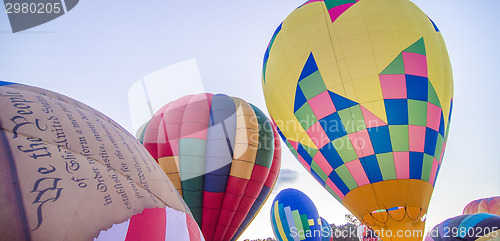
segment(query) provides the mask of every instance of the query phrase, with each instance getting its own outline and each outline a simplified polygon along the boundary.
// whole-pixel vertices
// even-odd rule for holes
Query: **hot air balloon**
[[[111,240],[118,241],[137,241],[141,240],[148,241],[178,241],[182,240],[191,241],[203,241],[204,239],[197,224],[191,216],[185,213],[177,211],[168,207],[160,208],[144,209],[142,213],[134,215],[128,220],[122,223],[113,225],[113,227],[105,231],[101,231],[98,237],[93,241],[107,241]]]
[[[322,222],[315,205],[311,199],[304,193],[296,189],[289,188],[281,191],[275,198],[272,204],[271,211],[271,223],[274,234],[278,241],[294,241],[298,240],[313,241],[322,241]]]
[[[448,219],[445,221],[435,226],[427,235],[424,240],[427,241],[439,241],[443,240],[452,241],[496,241],[500,240],[500,216],[483,213],[470,215],[463,215]]]
[[[424,224],[421,220],[426,213],[443,157],[450,124],[453,89],[451,65],[443,39],[437,25],[409,0],[311,0],[296,9],[279,25],[271,39],[264,56],[262,84],[268,110],[288,148],[317,181],[361,221],[376,230],[424,230]]]
[[[359,226],[358,226],[357,230],[359,241],[376,241],[380,240],[374,231],[367,226],[365,225],[361,225]]]
[[[220,94],[205,93],[186,96],[165,105],[151,118],[146,127],[141,142],[157,161],[171,180],[188,205],[206,240],[235,240],[249,224],[269,195],[277,178],[280,166],[280,144],[277,132],[267,117],[256,107],[238,98]]]
[[[498,215],[500,216],[500,196],[495,197],[485,198],[484,198],[472,201],[464,208],[463,213],[463,214],[467,215],[469,214],[484,213],[488,213]]]
[[[320,217],[321,219],[322,228],[321,229],[322,232],[321,237],[321,241],[331,241],[333,237],[332,236],[332,230],[329,223],[322,217]]]
[[[145,209],[166,207],[187,217],[192,215],[180,195],[175,191],[175,187],[161,168],[137,139],[110,118],[80,102],[52,91],[25,85],[6,82],[0,82],[0,193],[0,240],[93,240],[102,231],[124,222]],[[177,224],[186,226],[186,222]]]

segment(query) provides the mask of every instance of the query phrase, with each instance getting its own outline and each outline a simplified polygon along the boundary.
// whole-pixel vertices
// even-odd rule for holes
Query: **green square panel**
[[[422,175],[421,179],[425,181],[429,182],[430,177],[432,169],[434,157],[427,154],[424,154],[422,170]]]
[[[381,75],[386,75],[401,74],[405,74],[405,71],[403,57],[401,52],[380,74]]]
[[[419,126],[426,126],[427,118],[427,108],[428,102],[417,100],[413,100],[409,99],[408,102],[408,107],[409,123],[410,125]]]
[[[318,121],[314,113],[308,103],[305,103],[302,107],[298,109],[295,113],[296,118],[298,119],[301,125],[304,129],[305,130],[307,130]]]
[[[326,182],[326,181],[328,178],[327,174],[324,173],[324,172],[314,160],[313,160],[311,164],[311,169],[313,169],[316,173],[317,174],[319,175],[322,180]]]
[[[405,152],[409,151],[409,142],[408,125],[389,125],[389,129],[393,151],[396,152]]]
[[[444,138],[440,135],[442,134],[438,134],[438,138],[437,139],[435,152],[434,157],[438,160],[440,159],[443,146],[444,146]]]
[[[425,39],[421,38],[420,39],[404,50],[404,52],[416,53],[417,54],[426,55],[426,52],[424,40]]]
[[[327,90],[327,89],[322,78],[320,73],[319,70],[300,80],[299,85],[305,96],[308,100]]]
[[[332,141],[333,145],[345,164],[346,163],[357,159],[358,159],[358,157],[356,153],[348,136],[347,135]]]
[[[352,107],[339,111],[338,112],[344,126],[346,130],[349,134],[360,131],[366,129],[366,125],[360,106],[361,105],[357,105]]]
[[[429,80],[428,82],[428,101],[433,104],[441,108],[442,108],[439,98],[431,82]]]
[[[358,186],[355,180],[350,173],[350,172],[346,166],[344,165],[342,165],[336,169],[335,170],[335,171],[346,185],[350,190],[354,190],[353,189],[358,187]]]
[[[383,180],[392,180],[397,179],[395,168],[393,153],[389,152],[390,153],[376,154],[376,155],[380,169],[382,174]]]
[[[315,148],[310,147],[305,145],[302,145],[302,146],[311,157],[314,157],[319,150]]]

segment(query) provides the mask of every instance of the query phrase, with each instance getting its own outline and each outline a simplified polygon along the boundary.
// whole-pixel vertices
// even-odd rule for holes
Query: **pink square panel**
[[[406,82],[405,75],[400,74],[398,75],[379,75],[379,77],[383,94],[384,99],[406,99],[407,97]]]
[[[329,94],[328,91],[325,91],[307,101],[308,102],[310,106],[318,120],[319,120],[335,112],[336,110],[331,99]]]
[[[425,139],[426,127],[422,126],[417,126],[409,125],[409,150],[413,152],[424,152],[425,146]]]
[[[428,77],[426,56],[424,55],[414,53],[406,52],[402,52],[405,69],[405,73],[407,74],[420,76],[424,77]]]
[[[364,157],[369,156],[375,154],[374,151],[372,143],[369,135],[367,129],[358,132],[352,133],[348,135],[354,149],[355,150],[358,157]]]
[[[317,122],[309,128],[306,132],[309,137],[310,137],[312,141],[316,146],[319,150],[321,148],[330,142],[330,140],[325,132],[319,122]]]
[[[313,158],[316,163],[321,169],[322,170],[324,171],[326,175],[329,175],[333,170],[333,169],[324,156],[318,151],[314,157],[315,158]]]
[[[441,117],[442,109],[439,107],[433,104],[428,102],[427,113],[427,127],[439,132],[439,128]]]
[[[370,182],[361,163],[359,159],[352,161],[345,164],[349,171],[352,175],[359,187],[360,186],[370,184]]]
[[[409,152],[393,152],[394,159],[396,172],[397,179],[409,179]]]

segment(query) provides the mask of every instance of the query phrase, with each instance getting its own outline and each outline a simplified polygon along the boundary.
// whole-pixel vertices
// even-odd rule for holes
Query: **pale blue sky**
[[[266,46],[276,27],[289,13],[304,1],[299,0],[211,1],[192,0],[186,1],[120,1],[116,0],[98,1],[81,1],[72,11],[53,21],[26,31],[12,34],[4,8],[0,11],[0,79],[42,87],[67,95],[101,111],[132,132],[132,126],[129,114],[127,94],[132,83],[158,69],[187,59],[196,58],[202,80],[206,91],[240,97],[266,110],[260,81],[262,60]],[[500,130],[497,122],[500,118],[499,74],[500,58],[499,30],[500,20],[500,0],[477,0],[473,1],[457,0],[412,1],[423,10],[439,27],[445,39],[453,67],[455,86],[454,108],[448,145],[428,214],[428,227],[432,226],[451,216],[459,215],[466,204],[471,200],[500,194],[500,158],[498,154]],[[293,186],[305,192],[316,204],[321,215],[330,222],[343,223],[347,210],[324,190],[299,164],[288,150],[283,150],[283,168],[297,171],[298,177],[294,183],[280,184],[270,199],[281,189]],[[269,223],[269,200],[257,218],[241,238],[261,238],[273,236]]]

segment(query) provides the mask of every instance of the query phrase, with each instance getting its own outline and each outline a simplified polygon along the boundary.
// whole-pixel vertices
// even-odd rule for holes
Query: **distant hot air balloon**
[[[272,204],[271,211],[271,223],[274,234],[278,241],[293,241],[297,240],[314,241],[322,241],[322,222],[317,210],[313,202],[307,195],[300,191],[292,188],[288,188],[281,191],[275,198]]]
[[[484,198],[472,201],[464,208],[463,213],[464,214],[488,213],[498,215],[500,216],[500,196],[495,197],[485,198]]]
[[[483,213],[470,215],[463,215],[448,219],[445,221],[435,226],[427,235],[424,240],[425,241],[465,241],[500,241],[500,216]]]
[[[191,213],[167,176],[143,146],[130,134],[118,124],[106,116],[84,104],[68,97],[48,90],[20,84],[0,82],[0,240],[59,240],[84,241],[93,240],[101,232],[126,221],[143,210],[158,208],[163,210],[168,209],[189,220]],[[195,224],[173,220],[169,224],[185,229],[187,225],[193,230],[199,229]],[[148,226],[147,230],[153,232],[158,231]],[[147,239],[151,241],[158,241],[167,239]],[[198,235],[199,240],[204,238]]]
[[[321,227],[322,232],[321,237],[321,241],[328,241],[332,240],[332,230],[330,225],[323,217],[319,217],[321,218],[322,229]]]
[[[451,114],[453,89],[451,65],[443,39],[437,26],[416,6],[407,0],[311,0],[294,10],[277,28],[267,48],[264,58],[262,84],[268,110],[287,146],[311,175],[362,222],[376,230],[424,230],[424,222],[420,220],[426,213],[445,149]],[[404,238],[381,238],[385,240],[418,240],[423,237]]]
[[[359,225],[357,229],[359,241],[376,241],[380,240],[376,234],[372,229],[365,225]]]
[[[263,112],[256,107],[238,98],[220,94],[202,94],[185,96],[162,107],[149,121],[142,136],[141,142],[162,167],[186,202],[200,227],[206,240],[236,240],[252,220],[270,193],[276,181],[280,167],[280,144],[277,132]]]

